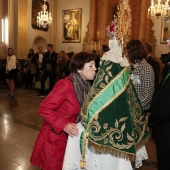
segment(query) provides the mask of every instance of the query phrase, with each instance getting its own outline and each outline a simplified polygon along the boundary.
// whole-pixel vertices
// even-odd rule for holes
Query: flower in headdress
[[[106,30],[107,32],[107,37],[109,37],[109,39],[116,39],[116,25],[114,21],[112,21],[109,26],[108,26]]]
[[[112,22],[110,26],[110,32],[114,32],[114,23]]]

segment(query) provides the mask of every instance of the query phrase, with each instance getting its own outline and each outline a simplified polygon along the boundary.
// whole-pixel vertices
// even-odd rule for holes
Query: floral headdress
[[[117,37],[116,38],[117,30],[117,24],[116,26],[117,21],[117,17],[115,16],[114,15],[114,20],[110,22],[110,23],[109,27],[108,25],[106,29],[107,33],[107,38],[108,36],[109,40],[111,40],[115,39],[116,41]]]

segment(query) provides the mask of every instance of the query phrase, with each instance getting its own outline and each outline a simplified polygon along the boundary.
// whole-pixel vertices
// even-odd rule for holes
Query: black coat
[[[51,65],[52,72],[53,71],[55,71],[57,67],[57,60],[58,54],[57,53],[53,51],[51,54],[51,56],[49,52],[46,52],[43,57],[42,64],[42,69],[45,69],[46,65],[46,64],[50,63]]]
[[[39,67],[38,63],[39,59],[39,53],[35,53],[32,59],[32,63],[33,61],[36,65],[36,67]]]
[[[154,59],[150,56],[147,58],[147,61],[152,67],[154,71],[155,77],[155,89],[157,89],[159,82],[159,81],[160,67],[159,62]]]
[[[165,146],[170,148],[170,73],[169,71],[169,76],[165,78],[167,80],[163,80],[160,86],[154,96],[151,105],[151,115],[149,116],[148,123],[149,127],[153,128],[152,129],[152,134],[155,141]]]

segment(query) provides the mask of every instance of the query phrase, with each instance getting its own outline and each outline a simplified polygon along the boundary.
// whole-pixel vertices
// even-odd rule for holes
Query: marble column
[[[12,1],[8,0],[8,42],[7,46],[14,48],[14,20],[15,22],[14,17],[15,16],[14,13],[14,1]],[[11,15],[12,13],[13,15]]]
[[[57,49],[55,49],[57,42],[57,30],[56,32],[57,28],[57,21],[58,23],[57,18],[57,1],[55,0],[51,0],[51,9],[49,9],[53,11],[51,11],[52,15],[53,22],[51,26],[49,26],[51,38],[51,43],[53,44],[54,48],[55,51]]]
[[[101,0],[100,7],[101,8],[97,8],[102,12],[98,12],[98,21],[99,19],[98,25],[97,34],[97,38],[98,42],[100,40],[103,42],[107,41],[106,31],[106,27],[107,27],[109,23],[108,18],[109,20],[109,0]]]
[[[149,3],[151,2],[147,0],[143,0],[141,4],[141,15],[140,24],[139,39],[145,41],[149,41],[151,29],[151,21],[148,17],[147,15],[148,9],[149,8],[151,3]]]
[[[91,4],[90,9],[91,13],[90,16],[89,31],[89,41],[92,42],[96,41],[96,35],[97,21],[97,0],[91,0],[90,6]]]
[[[141,0],[137,0],[133,1],[135,0],[130,0],[131,11],[132,19],[131,39],[138,39],[139,37],[140,28],[141,16]]]
[[[7,57],[6,56],[6,52],[5,43],[3,42],[1,42],[3,38],[4,41],[4,35],[2,34],[2,30],[4,30],[4,28],[2,28],[3,24],[2,25],[2,20],[1,20],[2,18],[4,22],[5,16],[8,14],[5,14],[5,11],[7,11],[5,7],[5,3],[7,3],[2,0],[0,0],[0,23],[1,21],[0,26],[0,32],[1,30],[0,34],[1,36],[0,37],[0,59],[3,58]]]
[[[19,58],[24,58],[27,53],[27,40],[28,36],[27,38],[28,28],[28,0],[18,0],[18,34],[19,32],[18,37],[19,38],[15,40],[18,41],[18,52]]]

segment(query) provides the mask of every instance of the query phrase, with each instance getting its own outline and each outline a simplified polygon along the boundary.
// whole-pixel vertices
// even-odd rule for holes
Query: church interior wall
[[[153,31],[154,29],[154,35],[156,40],[155,45],[155,57],[160,58],[161,54],[168,53],[170,50],[168,46],[166,45],[168,44],[162,44],[161,41],[161,34],[162,24],[159,22],[155,22],[152,28]]]
[[[32,26],[32,12],[31,14],[32,8],[32,1],[28,1],[28,14],[27,12],[28,18],[28,23],[27,27],[28,31],[27,34],[28,32],[27,44],[27,48],[26,55],[28,51],[31,48],[33,48],[35,53],[36,51],[37,53],[38,46],[42,46],[45,51],[46,46],[48,43],[52,43],[51,34],[51,26],[48,26],[48,31],[44,31],[36,29],[33,29]],[[51,0],[48,0],[49,6],[49,12],[52,12],[52,4]]]
[[[7,7],[9,8],[7,13],[5,12],[6,8],[5,4],[6,0],[0,0],[0,19],[4,19],[8,16],[9,21],[8,22],[10,26],[9,30],[5,30],[4,33],[8,32],[10,36],[8,38],[9,44],[4,42],[0,42],[0,58],[5,58],[7,54],[6,50],[9,46],[13,47],[18,58],[24,58],[27,53],[29,48],[33,48],[36,52],[38,44],[45,47],[47,43],[52,43],[56,52],[63,50],[67,52],[73,51],[76,52],[83,50],[89,51],[91,48],[82,48],[87,46],[83,44],[89,44],[93,41],[106,41],[106,37],[104,33],[105,29],[107,25],[110,21],[112,16],[112,10],[114,2],[115,4],[119,0],[97,0],[99,1],[93,0],[80,1],[74,0],[48,0],[50,6],[50,10],[53,14],[53,24],[49,28],[48,32],[33,29],[31,26],[31,8],[32,10],[31,1],[27,0],[14,0],[14,3],[9,3]],[[151,31],[149,30],[148,21],[146,11],[144,8],[148,9],[149,3],[151,3],[147,0],[143,0],[142,3],[138,0],[136,1],[130,0],[130,2],[132,9],[132,17],[133,21],[132,28],[132,38],[138,38],[142,40],[148,40],[149,34],[153,31],[153,36],[155,40],[151,42],[155,46],[154,50],[154,54],[158,59],[161,54],[169,52],[169,47],[165,44],[160,44],[161,30],[161,23],[152,23]],[[82,18],[81,43],[62,43],[62,11],[69,9],[76,9],[78,8],[82,8]],[[95,7],[91,5],[96,3],[101,4],[97,6],[96,13],[93,13]],[[92,21],[91,15],[96,15],[97,23]],[[2,24],[0,24],[0,37],[2,40]],[[110,5],[101,5],[103,2],[106,2]],[[137,9],[135,5],[137,3],[138,5],[138,14],[136,11]],[[10,12],[14,12],[14,22],[13,17]],[[101,11],[99,9],[100,5],[101,6]],[[140,6],[143,9],[139,9]],[[144,22],[140,20],[146,20]],[[93,34],[96,32],[96,35]],[[94,25],[97,24],[97,26]]]
[[[59,52],[60,50],[64,50],[65,52],[69,52],[74,51],[75,53],[78,52],[82,51],[83,47],[82,49],[83,40],[87,31],[87,26],[89,22],[90,16],[90,0],[83,1],[71,0],[58,0],[57,3],[57,34],[56,51]],[[62,29],[62,11],[65,10],[73,9],[77,9],[78,8],[82,8],[82,15],[81,32],[81,42],[79,43],[62,43],[62,38],[63,34]]]

